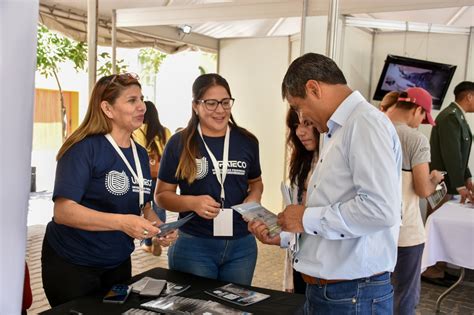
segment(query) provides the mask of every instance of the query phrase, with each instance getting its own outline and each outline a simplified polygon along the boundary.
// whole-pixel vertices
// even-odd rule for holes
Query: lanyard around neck
[[[110,133],[105,135],[107,139],[112,145],[127,167],[135,179],[138,183],[139,187],[139,206],[142,210],[144,206],[144,180],[140,162],[138,155],[136,146],[133,140],[131,140],[131,145],[135,164],[137,172],[134,171],[127,159],[113,138]]]
[[[206,143],[203,136],[201,128],[199,123],[197,128],[205,147],[207,152],[211,159],[213,166],[215,170],[216,177],[221,187],[221,192],[220,196],[221,200],[221,205],[223,208],[223,201],[225,198],[224,182],[227,174],[228,162],[229,147],[230,129],[227,125],[226,136],[225,134],[223,153],[223,157],[222,164],[223,162],[222,172],[214,155],[209,148]]]

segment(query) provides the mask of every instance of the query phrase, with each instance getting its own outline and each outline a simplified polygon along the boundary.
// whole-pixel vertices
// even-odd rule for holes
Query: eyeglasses
[[[197,103],[204,104],[205,108],[210,111],[215,111],[217,108],[219,104],[221,104],[223,109],[226,110],[230,110],[234,103],[235,99],[233,98],[225,98],[220,101],[216,100],[216,99],[196,100]]]
[[[114,74],[108,77],[111,77],[110,81],[107,84],[106,89],[117,80],[118,77],[120,82],[121,81],[128,82],[126,81],[131,80],[137,81],[139,80],[139,76],[135,73],[125,73],[121,74]]]

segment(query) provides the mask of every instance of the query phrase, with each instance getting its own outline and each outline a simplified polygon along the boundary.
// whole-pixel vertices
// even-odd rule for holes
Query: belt
[[[328,284],[332,284],[347,281],[351,281],[353,280],[343,279],[323,279],[311,276],[301,273],[301,275],[305,283],[312,285],[318,285],[323,286]],[[382,272],[373,275],[368,278],[375,276],[381,275],[385,273],[386,272]]]
[[[310,276],[305,274],[301,273],[301,275],[305,283],[313,285],[324,285],[336,283],[345,281],[349,281],[348,280],[336,279],[330,279],[328,280]]]

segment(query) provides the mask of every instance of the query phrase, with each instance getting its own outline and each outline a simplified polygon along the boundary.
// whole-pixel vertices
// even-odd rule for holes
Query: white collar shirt
[[[385,271],[393,271],[396,261],[398,236],[401,218],[401,176],[402,158],[400,142],[394,126],[384,114],[367,102],[359,92],[355,91],[344,100],[330,118],[327,124],[329,130],[326,134],[323,148],[317,166],[309,181],[303,223],[305,231],[300,238],[299,250],[294,261],[294,268],[302,273],[324,279],[354,279],[366,277]]]

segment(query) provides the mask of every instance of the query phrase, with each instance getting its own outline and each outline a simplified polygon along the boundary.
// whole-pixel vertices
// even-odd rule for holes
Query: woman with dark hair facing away
[[[289,174],[289,178],[292,195],[292,201],[296,204],[305,204],[307,185],[316,164],[318,157],[319,147],[319,133],[309,121],[299,116],[297,112],[290,108],[287,115],[286,123],[288,128],[287,143],[290,149]],[[301,274],[293,269],[293,254],[296,249],[296,239],[299,235],[297,233],[281,232],[279,236],[270,238],[268,229],[264,223],[260,221],[255,220],[248,223],[248,228],[262,243],[280,246],[287,249],[286,253],[284,279],[284,291],[304,294],[306,289],[306,284],[301,276]]]
[[[154,104],[150,101],[145,101],[146,109],[142,126],[133,132],[133,137],[135,141],[146,149],[148,154],[151,173],[153,184],[152,190],[154,193],[161,158],[166,143],[172,135],[168,128],[164,127],[160,122],[158,112]],[[151,252],[158,257],[161,253],[161,249],[156,238],[148,238],[144,240],[143,250]],[[152,208],[162,222],[166,222],[166,210],[158,207],[153,199],[151,202]]]
[[[192,89],[193,96],[191,117],[186,128],[171,137],[165,149],[161,163],[155,198],[160,206],[171,211],[179,212],[181,218],[193,212],[195,216],[180,228],[178,241],[168,250],[169,269],[176,270],[223,281],[247,285],[251,283],[256,262],[257,250],[255,238],[248,232],[246,223],[238,213],[232,210],[231,206],[246,202],[260,202],[263,186],[260,167],[258,142],[255,136],[248,131],[238,126],[232,116],[231,109],[234,103],[229,85],[225,79],[217,74],[203,74],[195,80]],[[175,192],[179,185],[180,195]]]
[[[161,231],[157,227],[161,222],[149,205],[152,198],[152,183],[146,150],[135,144],[131,137],[133,131],[142,125],[145,112],[141,87],[135,74],[121,74],[102,77],[96,84],[92,92],[87,113],[82,123],[63,144],[58,153],[55,183],[53,195],[54,207],[54,216],[47,226],[42,249],[42,277],[44,290],[49,302],[52,307],[86,295],[104,293],[114,285],[128,281],[131,277],[131,261],[130,256],[134,249],[134,239],[143,239],[155,236]],[[160,245],[169,246],[176,238],[177,234],[175,230],[166,237],[160,239]]]

